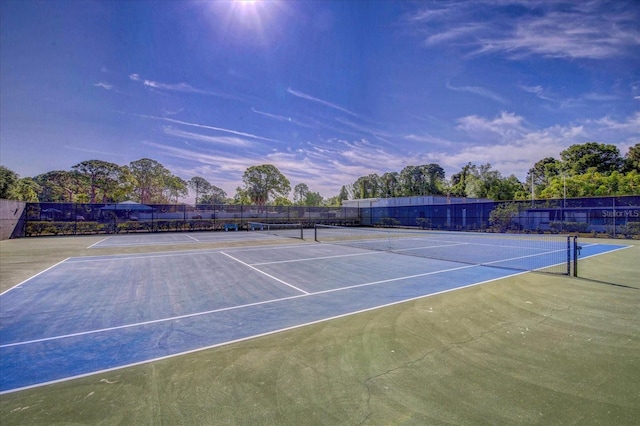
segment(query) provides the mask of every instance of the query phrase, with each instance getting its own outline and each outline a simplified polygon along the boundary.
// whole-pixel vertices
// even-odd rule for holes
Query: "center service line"
[[[278,278],[275,277],[238,259],[224,252],[219,252],[222,254],[241,264],[254,270],[272,279],[281,283],[302,293],[308,296],[309,292],[303,290]]]

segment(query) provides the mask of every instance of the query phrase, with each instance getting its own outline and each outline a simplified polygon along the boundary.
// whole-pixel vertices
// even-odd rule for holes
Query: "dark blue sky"
[[[247,167],[266,163],[275,165],[295,185],[302,182],[326,197],[336,195],[341,187],[366,174],[400,170],[406,166],[438,162],[450,176],[467,163],[491,163],[497,171],[523,179],[536,160],[557,155],[571,144],[593,141],[616,144],[623,154],[640,140],[640,5],[635,1],[600,2],[508,1],[253,1],[5,1],[0,2],[0,68],[1,72],[0,163],[25,177],[53,170],[67,170],[82,160],[99,159],[123,165],[148,156],[185,179],[200,175],[233,195]]]

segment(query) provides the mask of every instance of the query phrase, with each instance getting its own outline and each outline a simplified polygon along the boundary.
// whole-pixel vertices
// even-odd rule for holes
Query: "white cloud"
[[[459,119],[457,128],[466,132],[470,137],[484,139],[489,134],[497,135],[503,138],[511,137],[516,134],[522,133],[524,130],[522,123],[524,119],[520,116],[516,116],[515,113],[502,112],[500,115],[492,120],[488,120],[482,117],[475,115],[463,117]]]
[[[636,113],[629,117],[628,116],[626,120],[620,121],[615,120],[608,116],[598,119],[589,121],[599,126],[604,129],[613,130],[623,131],[631,133],[635,133],[638,139],[640,139],[640,112],[634,112]]]
[[[491,120],[476,116],[471,116],[460,118],[458,129],[464,132],[472,142],[456,153],[449,155],[443,155],[441,165],[458,170],[468,162],[479,164],[489,162],[505,176],[515,174],[519,179],[524,179],[528,170],[538,161],[546,157],[559,158],[560,152],[572,145],[593,141],[616,145],[624,155],[630,146],[640,143],[640,111],[620,120],[617,120],[607,116],[564,125],[556,125],[540,129],[536,129],[526,125],[523,118],[511,113],[504,113]],[[487,135],[498,135],[496,140],[488,140]]]

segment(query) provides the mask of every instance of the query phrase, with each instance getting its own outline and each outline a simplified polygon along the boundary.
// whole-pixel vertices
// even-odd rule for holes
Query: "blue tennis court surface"
[[[518,273],[507,269],[438,260],[318,243],[295,244],[127,255],[96,256],[67,259],[0,295],[0,393],[8,392],[146,362],[250,338],[332,318],[494,280]],[[619,246],[595,244],[583,246],[581,255],[585,257],[623,248]]]

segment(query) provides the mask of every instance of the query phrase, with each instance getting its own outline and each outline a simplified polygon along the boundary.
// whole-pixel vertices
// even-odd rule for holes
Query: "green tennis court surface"
[[[3,320],[2,345],[4,366],[14,358],[16,348],[29,348],[16,357],[24,366],[33,365],[34,375],[44,382],[85,375],[80,366],[91,366],[91,372],[108,370],[207,347],[212,347],[359,311],[413,299],[510,275],[514,272],[503,269],[425,259],[324,244],[291,244],[286,247],[275,246],[133,254],[110,256],[75,257],[60,264],[3,295]],[[21,294],[23,306],[7,315],[5,297],[23,291],[32,295]],[[26,323],[21,320],[7,328],[5,319],[20,311],[32,311]],[[47,380],[46,375],[51,370],[63,376]],[[26,369],[21,368],[16,377],[28,376]],[[3,388],[5,392],[32,384]],[[120,365],[112,363],[120,358]],[[607,247],[601,244],[592,247]]]

